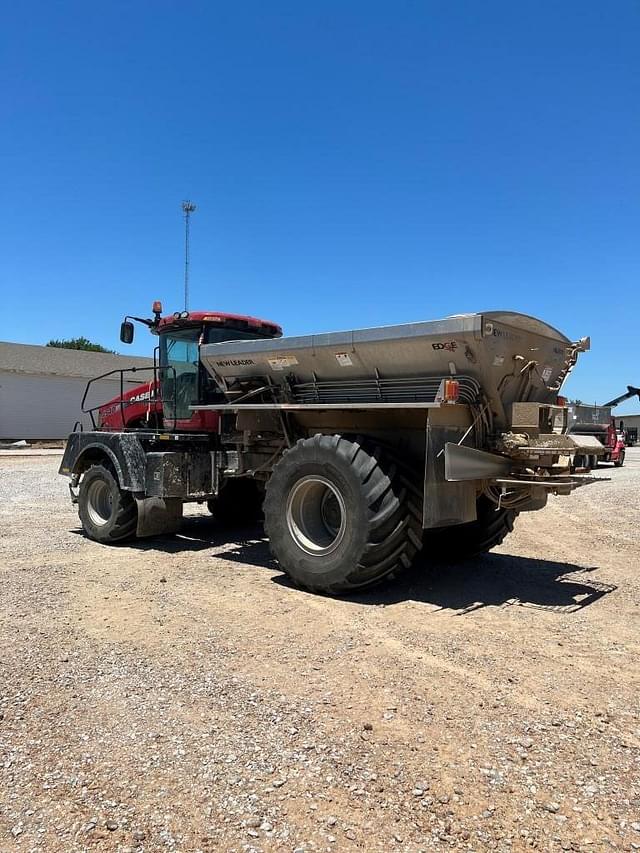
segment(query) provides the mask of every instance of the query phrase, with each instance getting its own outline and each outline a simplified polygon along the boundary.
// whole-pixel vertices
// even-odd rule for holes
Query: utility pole
[[[184,280],[184,310],[188,311],[189,285],[190,242],[190,216],[196,209],[196,205],[189,200],[182,201],[182,208],[185,220],[185,257]]]

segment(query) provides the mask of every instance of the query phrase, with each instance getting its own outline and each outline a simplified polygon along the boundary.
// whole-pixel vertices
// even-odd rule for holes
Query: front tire
[[[80,484],[78,499],[79,514],[83,529],[90,539],[105,544],[111,544],[135,537],[137,522],[137,505],[130,492],[121,490],[118,482],[111,470],[104,465],[92,465],[84,475]]]
[[[617,467],[621,467],[624,465],[625,455],[624,450],[619,453],[618,459],[614,462],[614,466]]]
[[[337,435],[319,435],[300,440],[277,464],[267,486],[264,506],[265,526],[272,552],[283,570],[296,585],[320,593],[343,594],[368,587],[410,565],[421,545],[421,504],[417,493],[392,460],[384,457],[380,448],[370,447],[358,440],[349,440]]]

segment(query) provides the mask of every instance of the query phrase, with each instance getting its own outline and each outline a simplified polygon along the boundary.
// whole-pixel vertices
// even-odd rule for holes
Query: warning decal
[[[348,367],[353,365],[353,361],[348,353],[335,353],[335,357],[338,363],[342,367]]]
[[[294,365],[298,364],[298,360],[293,356],[282,356],[284,357],[279,357],[268,359],[268,363],[273,371],[278,371],[283,370]]]

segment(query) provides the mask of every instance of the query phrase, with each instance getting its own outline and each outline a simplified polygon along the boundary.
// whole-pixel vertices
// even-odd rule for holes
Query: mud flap
[[[146,537],[158,535],[171,534],[177,532],[181,524],[182,517],[183,503],[180,499],[172,498],[146,497],[148,498],[136,498],[138,513],[136,533],[136,537]]]
[[[464,432],[464,427],[448,426],[435,426],[428,422],[426,433],[426,456],[423,509],[423,527],[427,529],[462,524],[476,520],[476,486],[474,482],[451,482],[445,478],[445,448],[450,443],[460,439]]]

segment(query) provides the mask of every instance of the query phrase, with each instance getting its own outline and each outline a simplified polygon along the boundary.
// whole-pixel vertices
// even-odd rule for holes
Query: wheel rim
[[[102,526],[108,523],[111,517],[113,509],[113,498],[111,490],[108,483],[103,480],[95,479],[90,484],[87,493],[87,508],[89,516],[93,524],[98,526]]]
[[[340,493],[331,482],[320,476],[308,476],[297,482],[288,496],[286,511],[286,519],[289,532],[296,544],[308,554],[315,556],[324,556],[330,554],[337,548],[344,537],[346,528],[346,513],[344,501]]]

